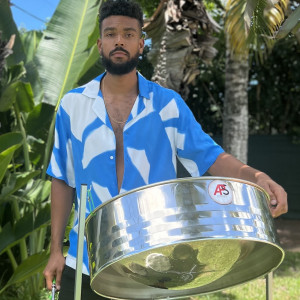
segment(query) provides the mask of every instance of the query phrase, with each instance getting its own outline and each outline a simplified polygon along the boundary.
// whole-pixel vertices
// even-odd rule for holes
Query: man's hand
[[[274,218],[282,214],[286,213],[288,209],[287,198],[287,194],[283,188],[269,177],[268,175],[245,164],[241,162],[228,153],[221,153],[215,162],[208,171],[213,176],[229,177],[234,178],[238,178],[246,180],[254,183],[260,186],[265,189],[270,196],[270,201],[269,205],[271,213]]]
[[[48,290],[51,290],[54,278],[56,282],[56,286],[57,290],[60,290],[60,286],[62,274],[65,264],[65,259],[61,252],[59,250],[57,253],[51,254],[48,263],[43,272],[46,282],[46,286]]]
[[[266,190],[270,197],[270,200],[269,205],[271,213],[274,218],[279,216],[282,214],[287,213],[288,209],[287,197],[287,193],[285,191],[281,186],[271,179],[269,178],[265,178],[267,179],[258,179],[257,184]]]

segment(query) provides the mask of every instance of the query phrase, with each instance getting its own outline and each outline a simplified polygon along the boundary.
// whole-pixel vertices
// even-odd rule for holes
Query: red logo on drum
[[[218,195],[222,196],[225,195],[229,195],[229,192],[226,188],[226,184],[218,184],[216,187],[214,194],[214,195]]]
[[[232,199],[233,195],[232,190],[229,184],[226,183],[228,182],[221,180],[214,180],[210,182],[208,186],[208,193],[212,200],[213,200],[219,204],[223,205],[227,205],[231,203],[232,203]]]

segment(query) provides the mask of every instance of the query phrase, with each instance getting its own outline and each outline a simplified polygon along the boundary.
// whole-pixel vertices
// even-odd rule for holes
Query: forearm
[[[258,184],[262,180],[266,180],[271,178],[266,174],[247,165],[242,163],[237,159],[231,155],[226,153],[224,153],[218,156],[216,161],[211,167],[208,171],[212,176],[217,176],[226,177],[237,178],[249,181]]]
[[[62,252],[62,245],[64,237],[65,230],[72,207],[73,200],[74,194],[74,189],[67,185],[64,181],[53,178],[52,182],[51,193],[51,253],[56,252]]]

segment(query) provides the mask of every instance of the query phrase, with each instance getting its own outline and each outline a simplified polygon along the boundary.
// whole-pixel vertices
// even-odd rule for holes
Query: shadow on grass
[[[217,300],[221,299],[226,300],[234,300],[238,299],[236,295],[229,293],[221,292],[218,292],[214,293],[200,296],[193,298],[189,298],[192,300],[206,300],[204,299],[211,300]]]
[[[285,256],[285,257],[282,263],[274,272],[274,276],[282,277],[287,276],[295,276],[296,274],[300,274],[300,252],[290,252],[286,251]]]

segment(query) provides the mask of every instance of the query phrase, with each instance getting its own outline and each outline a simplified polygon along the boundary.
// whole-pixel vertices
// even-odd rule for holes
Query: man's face
[[[136,68],[140,54],[142,54],[144,47],[144,41],[141,37],[141,31],[138,20],[136,19],[125,16],[110,16],[103,20],[101,28],[101,37],[97,43],[99,51],[102,57],[102,63],[108,72],[114,75],[123,75],[130,72]]]

